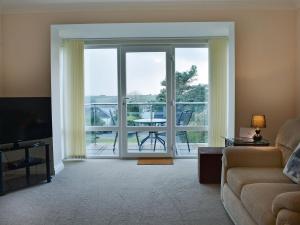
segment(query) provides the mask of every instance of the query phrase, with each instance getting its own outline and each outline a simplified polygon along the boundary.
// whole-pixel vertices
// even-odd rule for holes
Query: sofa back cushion
[[[276,147],[277,147],[281,150],[283,159],[283,166],[285,166],[288,160],[292,153],[295,149],[300,141],[300,118],[296,118],[298,119],[292,119],[287,121],[280,129],[277,135],[276,140]]]

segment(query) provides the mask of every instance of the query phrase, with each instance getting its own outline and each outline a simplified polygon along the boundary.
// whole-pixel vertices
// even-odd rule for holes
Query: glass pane
[[[84,58],[85,66],[84,64],[85,84],[85,122],[87,126],[118,126],[118,97],[117,82],[118,70],[117,53],[117,49],[85,49],[84,54]]]
[[[154,131],[142,131],[144,132],[138,131],[132,131],[128,133],[127,139],[128,143],[128,152],[131,153],[166,153],[167,145],[166,136],[166,132],[164,131],[158,131],[160,132]]]
[[[128,98],[127,105],[127,126],[165,126],[166,122],[166,52],[131,52],[126,54],[126,94]]]
[[[175,48],[175,65],[176,87],[176,119],[179,124],[177,125],[182,125],[186,126],[191,125],[207,125],[207,113],[208,91],[208,48]],[[191,111],[192,113],[191,118],[183,123],[179,121],[183,111]]]
[[[97,130],[96,127],[107,127],[118,126],[118,82],[117,84],[118,76],[118,72],[117,49],[113,48],[109,49],[84,49],[84,71],[85,77],[84,81],[85,85],[85,114],[86,136],[87,156],[109,156],[118,155],[118,135],[116,131],[109,130],[109,129],[102,131]]]
[[[197,155],[198,147],[201,146],[206,146],[207,141],[208,137],[208,132],[206,131],[177,131],[176,134],[176,154],[180,156],[182,156]]]
[[[175,48],[175,54],[176,94],[176,122],[181,124],[180,117],[184,111],[191,111],[192,113],[190,120],[185,123],[179,125],[183,125],[187,126],[190,125],[194,126],[198,125],[200,126],[207,125],[207,113],[208,91],[208,48]]]

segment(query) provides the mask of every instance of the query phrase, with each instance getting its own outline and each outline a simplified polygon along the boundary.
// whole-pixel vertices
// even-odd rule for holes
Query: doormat
[[[140,158],[139,160],[138,158],[137,165],[173,165],[174,163],[172,158]]]

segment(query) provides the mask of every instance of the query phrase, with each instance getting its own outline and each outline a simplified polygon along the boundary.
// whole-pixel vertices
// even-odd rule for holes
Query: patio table
[[[165,123],[166,123],[166,119],[158,118],[150,118],[148,119],[137,119],[133,120],[134,123],[147,125],[152,126],[161,125]]]
[[[166,123],[166,119],[158,118],[150,118],[146,119],[137,119],[133,120],[134,123],[143,125],[148,126],[160,126]],[[140,144],[140,149],[144,143],[150,138],[152,144],[153,136],[154,133],[154,138],[155,142],[156,140],[160,142],[164,147],[165,151],[166,150],[165,145],[165,141],[157,135],[157,131],[149,131],[148,137],[147,135],[143,140],[142,140]],[[155,149],[154,150],[155,152]]]

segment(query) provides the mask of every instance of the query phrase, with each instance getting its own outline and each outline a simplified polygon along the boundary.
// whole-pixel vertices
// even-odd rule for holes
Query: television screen
[[[0,144],[9,143],[14,143],[24,141],[40,139],[47,138],[52,136],[52,130],[51,107],[51,98],[47,97],[19,97],[17,98],[0,98]]]

